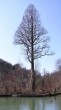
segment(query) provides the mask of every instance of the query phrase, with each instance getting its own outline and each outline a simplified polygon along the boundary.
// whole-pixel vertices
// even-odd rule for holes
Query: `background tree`
[[[56,60],[56,69],[59,71],[61,71],[61,58],[60,58]]]
[[[32,88],[34,92],[35,90],[35,81],[34,83],[35,79],[34,81],[35,76],[34,75],[35,75],[34,72],[34,63],[35,59],[37,59],[43,56],[47,55],[51,55],[52,53],[50,50],[50,46],[48,45],[49,43],[49,37],[45,35],[47,35],[47,31],[45,29],[42,25],[40,21],[40,19],[39,12],[38,12],[33,4],[30,4],[26,10],[23,17],[22,21],[17,30],[15,34],[15,38],[14,40],[15,44],[23,45],[24,47],[25,53],[28,60],[31,64],[31,69],[33,74],[33,84]]]

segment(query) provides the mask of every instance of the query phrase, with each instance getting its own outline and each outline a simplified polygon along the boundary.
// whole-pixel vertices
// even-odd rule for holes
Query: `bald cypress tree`
[[[15,44],[23,45],[24,47],[26,56],[28,60],[31,64],[32,75],[33,79],[32,87],[33,93],[35,90],[35,78],[34,65],[34,61],[37,59],[43,57],[41,56],[50,55],[54,54],[50,51],[49,41],[49,37],[47,36],[47,32],[46,30],[42,25],[40,18],[39,12],[38,12],[33,4],[30,4],[26,10],[25,11],[22,21],[17,30],[15,34],[15,38],[14,40]]]

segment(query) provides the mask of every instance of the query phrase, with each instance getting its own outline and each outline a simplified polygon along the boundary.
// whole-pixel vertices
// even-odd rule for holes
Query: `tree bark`
[[[31,64],[32,74],[32,90],[34,94],[35,91],[35,77],[34,66],[34,62],[33,60]]]
[[[34,50],[33,37],[34,37],[33,34],[33,16],[31,16],[32,23],[31,34],[32,32],[32,36],[31,49],[31,64],[32,76],[32,90],[34,94],[35,88],[35,78],[34,65]]]

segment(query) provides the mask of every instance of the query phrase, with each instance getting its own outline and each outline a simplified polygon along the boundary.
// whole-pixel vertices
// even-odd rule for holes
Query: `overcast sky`
[[[55,69],[55,63],[56,59],[60,58],[61,56],[61,0],[0,0],[0,58],[13,64],[18,63],[19,63],[23,64],[26,68],[30,68],[30,64],[27,61],[24,54],[23,53],[22,49],[21,51],[21,46],[17,46],[13,44],[14,40],[14,35],[17,29],[17,28],[21,22],[22,20],[23,14],[24,16],[24,11],[25,11],[29,4],[31,4],[31,3],[35,5],[36,9],[39,11],[41,20],[44,27],[46,28],[51,39],[50,43],[51,49],[52,50],[56,53],[54,54],[56,55],[48,57],[44,57],[41,59],[37,61],[36,62],[36,68],[41,70],[39,71],[41,71],[45,68],[46,70],[51,72],[52,71]]]

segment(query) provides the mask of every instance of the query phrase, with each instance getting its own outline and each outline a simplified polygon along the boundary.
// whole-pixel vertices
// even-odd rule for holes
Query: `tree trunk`
[[[31,56],[32,60],[31,64],[32,76],[32,91],[34,94],[35,90],[35,77],[34,64],[34,59],[33,48],[32,51],[32,58]]]
[[[31,33],[32,37],[31,38],[31,64],[32,76],[32,90],[34,94],[35,91],[35,78],[34,65],[34,46],[33,42],[34,38],[33,33],[33,16],[31,16],[31,21],[32,21],[31,25],[32,23]],[[32,14],[33,14],[33,13],[32,12]]]
[[[34,66],[34,62],[33,60],[31,64],[32,74],[32,90],[34,94],[35,91],[35,77]]]

